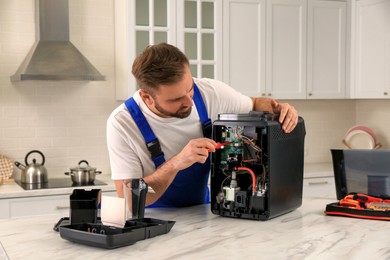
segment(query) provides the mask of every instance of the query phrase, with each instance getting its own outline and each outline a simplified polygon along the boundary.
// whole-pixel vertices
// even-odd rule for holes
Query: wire
[[[223,191],[223,184],[224,184],[226,180],[230,178],[230,176],[226,177],[222,182],[221,185],[221,189],[219,190]]]
[[[254,172],[249,168],[245,167],[235,167],[234,170],[242,171],[246,171],[250,173],[252,177],[252,192],[254,195],[257,189],[256,180],[256,176]]]

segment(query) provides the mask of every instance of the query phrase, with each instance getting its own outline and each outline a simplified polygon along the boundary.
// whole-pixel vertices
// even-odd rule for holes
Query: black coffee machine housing
[[[211,189],[211,209],[214,214],[229,217],[262,220],[266,220],[289,212],[301,206],[302,200],[304,157],[304,139],[306,134],[304,121],[300,116],[296,128],[290,133],[284,133],[278,120],[277,116],[266,112],[253,111],[248,114],[220,114],[218,119],[213,124],[213,138],[216,142],[220,142],[223,146],[212,155]]]

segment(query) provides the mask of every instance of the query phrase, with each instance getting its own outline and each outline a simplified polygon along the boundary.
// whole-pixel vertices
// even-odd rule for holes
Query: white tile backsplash
[[[0,1],[0,154],[4,154],[17,161],[24,162],[25,155],[31,150],[36,149],[42,151],[47,159],[45,164],[48,169],[49,177],[64,177],[64,172],[75,166],[82,159],[88,160],[91,166],[96,167],[104,173],[109,174],[109,165],[105,133],[106,120],[111,112],[119,103],[115,100],[114,63],[114,32],[113,1],[100,0],[96,1],[81,1],[73,0],[69,1],[70,11],[70,40],[97,69],[106,77],[106,81],[90,82],[55,81],[30,81],[11,83],[9,78],[16,71],[35,41],[35,15],[34,6],[35,0]],[[15,170],[16,178],[19,170]]]
[[[106,145],[106,121],[110,113],[120,103],[115,100],[114,59],[114,15],[113,1],[99,0],[70,0],[70,33],[71,41],[106,78],[106,81],[91,82],[45,81],[35,81],[11,83],[9,78],[17,69],[35,41],[34,0],[1,0],[0,5],[0,154],[4,154],[17,161],[24,162],[24,157],[30,150],[39,149],[46,155],[46,164],[50,177],[64,177],[64,172],[77,165],[80,160],[85,159],[105,174],[109,174],[109,163]],[[390,133],[390,122],[386,119],[390,118],[389,100],[368,101],[364,100],[317,100],[297,101],[289,101],[294,105],[305,120],[306,127],[305,158],[306,162],[331,162],[330,148],[343,148],[341,141],[346,131],[355,124],[364,124],[372,128],[385,148],[389,147]],[[19,170],[15,170],[17,179]]]

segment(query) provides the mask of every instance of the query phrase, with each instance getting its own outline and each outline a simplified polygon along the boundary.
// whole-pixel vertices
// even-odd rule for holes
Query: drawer
[[[308,178],[304,179],[303,188],[303,193],[304,197],[309,197],[332,198],[336,199],[336,191],[334,177],[321,177],[319,178]]]

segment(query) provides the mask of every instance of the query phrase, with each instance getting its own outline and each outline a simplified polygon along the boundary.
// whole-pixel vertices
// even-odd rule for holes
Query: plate
[[[363,130],[351,130],[346,136],[344,140],[350,149],[374,149],[376,145],[376,143],[374,139],[370,134]]]
[[[372,139],[373,137],[375,144],[377,141],[377,139],[375,134],[373,130],[366,126],[361,125],[357,125],[353,127],[352,127],[347,131],[346,135],[347,135],[354,131],[358,130],[363,131],[367,133],[372,136]]]

